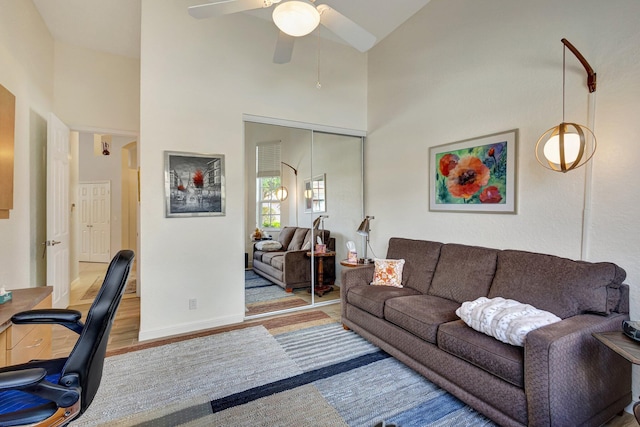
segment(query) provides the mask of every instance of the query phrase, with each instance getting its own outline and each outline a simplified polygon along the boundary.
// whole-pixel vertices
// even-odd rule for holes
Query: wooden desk
[[[313,257],[318,260],[317,263],[316,276],[316,280],[314,284],[314,291],[318,296],[322,297],[324,294],[333,290],[332,284],[324,284],[324,258],[333,259],[335,258],[336,252],[332,251],[328,251],[326,252],[314,252]],[[310,251],[305,254],[310,257],[313,255]]]
[[[640,342],[635,341],[628,337],[622,331],[616,331],[614,332],[608,332],[594,333],[592,334],[595,338],[615,352],[627,360],[634,364],[640,364]],[[637,422],[640,423],[640,401],[634,404],[633,411]]]
[[[42,287],[12,290],[12,300],[0,305],[0,367],[24,363],[34,359],[47,359],[51,357],[51,325],[12,325],[11,318],[14,314],[31,309],[52,308],[52,286]]]

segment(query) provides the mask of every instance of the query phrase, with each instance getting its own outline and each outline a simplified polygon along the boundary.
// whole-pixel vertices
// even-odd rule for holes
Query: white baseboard
[[[243,314],[238,316],[230,316],[221,318],[209,319],[205,321],[193,322],[174,325],[170,327],[144,330],[140,329],[138,339],[140,342],[154,339],[165,338],[176,335],[195,332],[213,328],[237,323],[241,323],[244,319]]]

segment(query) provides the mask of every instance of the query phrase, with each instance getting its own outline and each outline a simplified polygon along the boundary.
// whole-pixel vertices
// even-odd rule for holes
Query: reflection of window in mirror
[[[304,194],[305,204],[305,212],[309,213],[312,212],[326,212],[326,179],[325,174],[322,174],[310,179],[305,180],[305,190]]]
[[[257,178],[256,189],[257,215],[256,222],[256,226],[268,230],[278,230],[281,226],[281,201],[276,197],[277,191],[281,186],[280,149],[280,141],[258,143],[256,149],[256,174]]]

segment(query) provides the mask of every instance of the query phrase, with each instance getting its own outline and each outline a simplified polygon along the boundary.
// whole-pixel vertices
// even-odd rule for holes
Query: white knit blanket
[[[518,346],[524,346],[525,337],[531,331],[546,325],[561,321],[559,317],[551,313],[517,301],[498,297],[492,299],[481,297],[473,301],[464,302],[455,312],[467,325],[476,330],[484,333],[506,343]]]

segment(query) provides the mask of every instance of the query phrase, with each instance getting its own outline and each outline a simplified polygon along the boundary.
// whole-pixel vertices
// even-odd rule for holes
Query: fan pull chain
[[[321,45],[320,30],[320,26],[318,26],[317,33],[317,81],[316,85],[317,89],[321,89],[322,85],[321,86],[320,75],[320,49]]]

